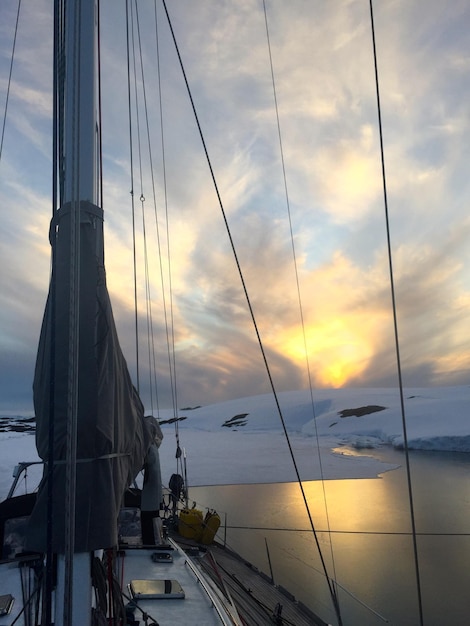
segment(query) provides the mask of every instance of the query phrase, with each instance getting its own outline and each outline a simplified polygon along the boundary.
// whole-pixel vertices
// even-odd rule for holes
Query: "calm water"
[[[399,470],[386,473],[380,479],[307,482],[304,486],[329,574],[339,582],[339,597],[344,625],[371,625],[388,623],[400,626],[419,625],[416,574],[414,560],[404,455],[398,451],[386,450],[376,454],[382,459],[403,465]],[[470,625],[470,454],[413,452],[410,457],[418,552],[424,622],[427,626]],[[298,485],[287,484],[192,488],[190,495],[201,506],[216,507],[222,518],[227,515],[227,544],[269,574],[266,541],[269,549],[275,582],[286,587],[327,621],[336,624],[315,543],[311,534]]]

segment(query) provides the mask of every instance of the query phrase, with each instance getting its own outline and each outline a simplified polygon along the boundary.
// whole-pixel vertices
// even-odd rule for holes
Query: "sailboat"
[[[15,497],[13,491],[0,508],[0,536],[3,553],[0,565],[0,624],[84,626],[103,624],[212,624],[239,625],[251,623],[244,619],[223,582],[219,584],[163,530],[158,515],[162,498],[158,456],[161,433],[157,420],[147,417],[120,348],[106,284],[104,255],[98,67],[98,6],[96,0],[55,1],[53,194],[55,207],[49,230],[52,272],[39,343],[33,389],[36,418],[36,443],[45,468],[38,492]],[[298,612],[295,623],[324,623],[309,613]],[[148,471],[141,491],[133,483],[144,464]],[[279,602],[270,616],[278,624],[285,623]],[[144,499],[153,503],[144,507]]]
[[[254,599],[260,577],[237,560],[237,578],[244,599],[235,598],[234,577],[226,578],[224,570],[230,563],[208,569],[209,558],[198,541],[183,542],[166,527],[161,528],[152,508],[143,511],[141,490],[133,485],[134,476],[156,456],[160,439],[158,425],[143,407],[137,378],[134,387],[119,346],[104,271],[103,211],[100,150],[101,122],[99,112],[99,42],[96,31],[98,14],[95,1],[55,2],[54,123],[54,210],[49,232],[52,249],[52,276],[37,358],[34,389],[39,453],[46,463],[40,492],[17,497],[12,490],[0,509],[1,562],[0,567],[0,625],[20,624],[158,623],[250,623],[243,612],[244,603]],[[369,177],[369,151],[372,134],[369,116],[360,117],[360,134],[354,133],[339,152],[345,190],[353,192],[351,211],[359,212],[366,201],[354,176]],[[289,619],[286,606],[297,605],[276,594],[277,600],[257,623],[301,622],[302,610]],[[350,24],[335,42],[335,51],[348,49],[345,43],[364,29],[360,19],[352,19],[360,4],[348,5]],[[315,98],[315,118],[328,121],[336,112],[336,103],[329,98]],[[315,166],[324,173],[332,170],[336,152],[326,147]],[[333,607],[328,613],[330,621],[341,624],[341,616],[332,593]],[[356,161],[350,144],[358,141],[367,157]],[[242,176],[227,186],[243,196],[245,181]],[[352,110],[361,108],[354,96],[346,88],[343,95]],[[210,52],[223,57],[223,30]],[[345,197],[335,186],[332,214]],[[257,135],[253,140],[261,158],[264,154],[264,145]],[[298,108],[302,112],[312,93],[307,89]],[[328,87],[332,66],[326,65],[324,86]],[[287,34],[293,41],[307,36],[299,31]],[[462,59],[455,57],[454,69],[467,67]],[[348,51],[337,57],[348,68]],[[312,128],[317,124],[305,124],[295,137]],[[323,623],[308,613],[307,624]],[[263,251],[263,237],[255,242],[257,252]],[[422,181],[430,174],[427,169],[415,177]],[[307,166],[301,183],[307,184],[310,170]],[[32,465],[21,465],[16,473],[15,484],[22,469],[29,469]],[[106,205],[106,216],[113,215],[114,207]],[[313,131],[308,143],[315,144],[318,138]],[[243,424],[239,414],[230,426]],[[279,591],[268,581],[269,592]],[[155,504],[161,495],[150,495]],[[248,62],[260,62],[255,54]],[[351,84],[358,74],[351,72]],[[213,70],[209,62],[204,70]],[[144,533],[144,521],[150,522]],[[133,200],[139,195],[132,189]]]

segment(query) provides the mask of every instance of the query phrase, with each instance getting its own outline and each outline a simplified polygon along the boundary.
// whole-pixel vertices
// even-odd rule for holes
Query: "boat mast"
[[[68,388],[67,395],[67,431],[65,525],[65,554],[59,556],[55,623],[65,626],[88,626],[91,622],[91,570],[89,553],[75,553],[75,516],[77,441],[77,428],[79,397],[80,347],[80,280],[86,278],[80,276],[80,226],[82,219],[81,203],[85,201],[97,206],[99,195],[98,191],[99,171],[98,147],[99,143],[97,105],[97,0],[68,0],[62,4],[64,21],[63,116],[64,123],[62,144],[58,148],[63,157],[64,169],[60,194],[62,211],[66,206],[71,215],[70,243],[69,340]],[[98,257],[102,257],[102,231],[97,227],[96,240]]]
[[[64,108],[64,139],[63,152],[65,159],[65,166],[62,202],[88,201],[96,205],[98,201],[99,160],[98,153],[97,74],[97,0],[68,0],[66,5],[65,28],[65,85]]]

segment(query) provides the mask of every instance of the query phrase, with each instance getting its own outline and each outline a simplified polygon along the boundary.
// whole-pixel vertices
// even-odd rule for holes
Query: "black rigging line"
[[[101,64],[101,6],[100,4],[101,0],[97,0],[97,29],[98,33],[97,50],[98,61],[97,65],[98,77],[98,146],[99,172],[99,202],[102,209],[104,208],[103,176],[103,160],[102,137],[102,87]]]
[[[54,585],[54,558],[52,548],[52,541],[54,529],[54,508],[53,503],[54,481],[54,464],[55,420],[53,416],[55,401],[55,381],[56,363],[55,359],[56,343],[55,323],[56,319],[56,242],[55,229],[51,229],[50,237],[51,253],[51,278],[50,282],[51,312],[51,327],[49,385],[49,408],[50,414],[48,422],[48,457],[47,474],[46,549],[44,585],[44,594],[42,604],[42,617],[46,625],[52,622],[52,597]],[[53,167],[52,174],[52,221],[58,207],[58,171],[61,136],[59,124],[61,105],[60,94],[62,90],[61,84],[64,80],[62,59],[63,53],[63,16],[64,8],[62,0],[54,0],[54,33],[53,56],[53,109],[52,142]]]
[[[167,339],[169,366],[172,390],[174,412],[176,409],[176,398],[174,389],[173,374],[170,350],[170,339],[168,315],[168,308],[166,300],[166,294],[164,277],[163,272],[162,247],[157,209],[157,205],[156,188],[154,172],[152,147],[150,133],[150,126],[147,101],[146,79],[144,69],[141,40],[138,6],[136,1],[136,20],[140,62],[143,101],[144,109],[149,161],[154,210],[155,226],[159,255],[160,277],[162,292],[163,307]],[[162,127],[161,114],[161,105],[162,107],[159,65],[158,35],[156,31],[157,57],[157,67],[159,94],[160,110],[160,123]],[[150,285],[147,279],[148,291],[150,297]],[[153,345],[153,333],[151,333],[151,340]],[[151,308],[149,312],[151,318]]]
[[[328,575],[325,561],[320,546],[307,498],[302,483],[299,470],[285,422],[277,393],[255,316],[238,256],[235,247],[230,228],[209,155],[189,84],[180,53],[165,0],[162,0],[184,80],[208,165],[232,251],[255,332],[278,413],[303,500],[325,574],[330,593],[338,620],[338,625],[342,626],[342,621],[335,590]]]
[[[172,270],[170,250],[170,238],[165,151],[165,138],[163,118],[163,106],[161,76],[160,53],[158,26],[158,16],[156,0],[154,0],[155,39],[156,51],[156,67],[160,120],[162,165],[163,171],[163,185],[167,247],[168,281],[168,299],[163,268],[163,261],[162,248],[158,216],[153,163],[145,86],[144,74],[142,73],[143,90],[147,129],[149,155],[153,194],[155,227],[158,245],[161,289],[165,327],[168,364],[173,412],[175,419],[179,414],[177,392],[176,357],[174,327],[173,295],[172,284]],[[178,419],[176,419],[174,425],[176,444],[176,473],[185,474],[186,494],[188,487],[184,458],[181,452]],[[157,382],[155,362],[154,364],[155,387]]]
[[[322,529],[317,529],[317,533],[344,535],[364,535],[387,536],[404,536],[408,537],[412,536],[412,532],[406,531],[395,531],[353,530],[333,530],[328,528]],[[276,527],[237,525],[226,524],[226,529],[266,531],[304,533],[310,533],[312,529],[306,528],[288,528]],[[464,532],[460,533],[452,532],[416,532],[417,536],[422,537],[470,537],[470,532]]]
[[[411,473],[408,444],[403,385],[399,341],[393,266],[388,204],[386,178],[383,136],[377,56],[373,8],[373,0],[369,0],[370,6],[371,28],[374,64],[378,119],[382,174],[384,204],[388,253],[390,281],[393,317],[395,342],[402,422],[407,473],[408,490],[412,531],[415,568],[419,613],[421,626],[424,624],[419,565],[416,528],[411,477]]]
[[[311,408],[314,421],[317,449],[323,493],[323,497],[327,522],[327,526],[330,527],[330,521],[325,486],[323,464],[320,448],[319,440],[313,395],[313,388],[309,358],[305,330],[305,324],[301,292],[295,244],[287,181],[280,121],[279,114],[277,94],[271,48],[268,22],[266,4],[265,0],[263,0],[263,4],[266,32],[270,64],[273,91],[280,151],[287,212],[288,216],[292,252],[300,318],[303,337],[303,345],[309,385]],[[333,572],[333,580],[336,580],[336,568],[332,542],[330,540],[330,550]]]
[[[138,2],[134,0],[134,10],[131,3],[130,23],[134,78],[135,113],[137,129],[137,142],[140,182],[141,189],[140,198],[142,209],[142,219],[144,254],[147,319],[148,351],[150,386],[150,396],[151,408],[153,413],[153,399],[155,394],[157,414],[159,416],[159,402],[153,321],[146,228],[146,220],[144,208],[142,147],[139,108],[139,99],[137,87],[137,69],[136,58],[138,54],[142,94],[142,100],[148,149],[148,154],[153,200],[155,228],[158,247],[158,258],[160,270],[161,291],[163,304],[173,409],[175,418],[178,414],[176,383],[176,363],[174,341],[172,296],[171,283],[171,268],[169,250],[169,225],[166,186],[163,121],[160,70],[160,61],[158,35],[156,2],[154,3],[158,90],[160,110],[160,122],[162,142],[166,220],[166,229],[168,245],[168,268],[170,291],[170,305],[168,306],[164,279],[162,252],[162,241],[160,230],[157,207],[157,199],[150,128],[146,82],[142,49]],[[182,462],[179,438],[179,429],[177,419],[175,423],[177,471],[182,471],[181,466]],[[136,287],[136,264],[135,266],[134,283]],[[137,311],[137,301],[135,307]]]
[[[6,123],[8,107],[11,82],[15,53],[16,42],[19,22],[20,13],[21,5],[21,0],[18,0],[18,4],[15,27],[10,64],[5,105],[0,144],[0,161],[1,161]]]
[[[161,78],[160,55],[158,28],[158,16],[156,0],[154,0],[155,30],[157,70],[160,124],[162,159],[162,168],[165,209],[165,215],[167,246],[168,282],[170,317],[170,324],[171,336],[168,327],[166,312],[166,304],[164,308],[167,338],[168,354],[171,387],[175,417],[179,414],[178,413],[176,363],[176,357],[174,327],[173,293],[172,282],[172,268],[170,250],[170,236],[167,185],[166,169],[165,146],[165,140],[162,91]],[[176,420],[175,425],[176,435],[178,439],[178,423]]]
[[[137,390],[139,393],[140,387],[139,360],[138,327],[137,294],[136,263],[135,217],[134,182],[133,147],[132,122],[131,89],[131,70],[130,47],[130,39],[131,35],[130,31],[129,12],[129,0],[126,0],[126,29],[127,51],[127,79],[128,95],[129,139],[130,153],[131,201],[132,224],[133,244],[134,280],[135,335],[136,363],[136,378]]]
[[[140,124],[139,103],[137,81],[137,69],[134,16],[134,10],[131,2],[131,29],[132,51],[133,77],[133,81],[135,108],[136,130],[139,178],[140,186],[140,194],[139,198],[141,207],[143,230],[142,234],[143,238],[144,252],[144,266],[145,286],[148,294],[147,272],[148,265],[145,222],[145,210],[144,212],[145,199],[143,191],[143,177],[142,154]],[[137,264],[135,223],[133,220],[134,263],[134,310],[136,318],[135,337],[137,350],[139,350],[139,337],[137,315],[138,317],[137,278]],[[140,391],[140,363],[138,363],[137,377],[138,391]],[[138,24],[137,2],[135,2],[136,22]],[[148,307],[149,300],[146,296],[146,306]],[[147,330],[148,328],[148,313],[147,315]]]
[[[155,369],[155,353],[152,312],[151,292],[149,270],[149,261],[147,241],[145,213],[145,200],[143,186],[143,178],[142,155],[138,109],[137,90],[136,91],[136,104],[138,143],[139,157],[139,168],[141,191],[140,197],[142,213],[142,231],[144,250],[144,266],[146,298],[147,338],[150,392],[150,401],[152,413],[154,407],[153,402],[154,388],[156,393],[157,413],[158,411],[158,391],[156,378],[154,385],[152,382],[152,373]],[[156,205],[155,187],[154,178],[152,153],[150,139],[150,133],[146,91],[146,85],[143,62],[142,48],[138,5],[137,0],[135,0],[135,9],[137,33],[137,37],[143,96],[146,127],[149,155],[149,160],[153,191],[154,205]],[[157,223],[157,234],[158,232],[158,221]]]
[[[70,71],[73,78],[73,85],[66,95],[66,102],[70,107],[66,115],[71,122],[70,135],[66,137],[67,145],[72,147],[72,155],[67,167],[71,174],[70,197],[71,210],[70,223],[70,231],[66,233],[70,240],[70,255],[68,259],[69,266],[67,270],[69,274],[68,301],[68,343],[69,365],[67,377],[67,423],[65,445],[66,466],[65,471],[65,501],[64,589],[63,626],[72,625],[73,599],[72,593],[75,544],[76,505],[75,496],[77,468],[77,430],[79,390],[80,305],[79,300],[81,274],[80,269],[80,186],[81,174],[80,151],[80,138],[81,120],[79,114],[79,103],[81,84],[81,69],[83,45],[82,34],[82,6],[77,2],[75,5],[65,4],[66,21],[71,16],[73,24],[66,71]]]

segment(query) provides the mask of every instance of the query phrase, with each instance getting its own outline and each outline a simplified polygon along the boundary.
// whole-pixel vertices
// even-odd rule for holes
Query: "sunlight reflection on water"
[[[376,479],[314,481],[303,484],[329,575],[340,583],[339,596],[345,624],[384,624],[375,611],[399,626],[413,626],[419,622],[409,500],[403,454],[392,449],[373,453],[401,466],[399,470],[389,472]],[[470,514],[470,455],[454,453],[418,453],[411,454],[411,469],[419,564],[424,615],[427,626],[440,626],[447,623],[466,624],[470,608],[467,591],[470,585],[470,574],[467,566],[470,553],[470,537],[467,533]],[[283,585],[325,619],[336,623],[301,494],[298,484],[284,484],[223,486],[192,489],[192,496],[203,506],[215,506],[222,515],[227,514],[227,542],[264,572],[269,573],[265,541],[269,548],[275,582]]]

